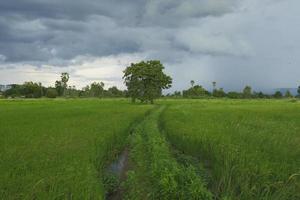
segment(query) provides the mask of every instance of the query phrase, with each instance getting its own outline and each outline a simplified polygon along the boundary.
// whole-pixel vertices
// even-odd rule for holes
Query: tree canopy
[[[198,98],[205,97],[209,95],[209,92],[203,88],[203,87],[199,85],[194,85],[196,86],[193,86],[187,90],[183,90],[183,97],[188,98]]]
[[[246,98],[251,98],[252,94],[252,88],[249,86],[245,86],[244,90],[243,91],[243,97]]]
[[[128,90],[128,95],[132,98],[133,103],[137,99],[144,103],[149,101],[153,104],[153,100],[160,97],[163,89],[167,89],[171,87],[172,82],[172,78],[163,72],[164,68],[160,61],[156,60],[152,60],[148,61],[144,61],[137,63],[133,63],[124,70],[124,77],[123,75],[124,82]]]

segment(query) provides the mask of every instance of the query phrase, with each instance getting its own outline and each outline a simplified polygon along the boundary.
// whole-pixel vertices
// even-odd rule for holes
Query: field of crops
[[[103,199],[104,195],[104,191],[101,179],[102,169],[116,154],[119,150],[123,148],[129,131],[128,130],[132,123],[143,116],[153,106],[145,105],[132,105],[126,100],[56,100],[52,101],[48,100],[22,100],[18,101],[0,101],[0,199]]]
[[[91,99],[61,100],[5,100],[0,102],[0,199],[168,199],[198,199],[202,200],[217,199],[281,199],[300,199],[300,105],[299,101],[276,100],[160,100],[154,105],[132,104],[127,100],[108,100]],[[126,175],[121,177],[110,173],[109,166],[118,160],[118,156],[125,148],[127,153],[126,166],[122,169]]]
[[[169,102],[170,105],[161,118],[161,123],[171,144],[177,149],[187,154],[198,158],[205,166],[208,176],[209,188],[217,198],[236,199],[300,199],[300,103],[292,101],[261,101],[203,100],[201,101],[183,101]]]

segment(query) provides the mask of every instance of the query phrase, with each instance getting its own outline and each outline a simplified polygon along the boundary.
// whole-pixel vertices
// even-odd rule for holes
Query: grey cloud
[[[228,0],[224,1],[214,0],[188,0],[184,1],[180,0],[154,0],[152,1],[148,1],[145,7],[145,13],[143,16],[143,22],[147,24],[149,23],[156,24],[172,25],[175,26],[179,24],[177,23],[184,22],[190,18],[196,18],[208,16],[218,16],[228,12],[232,11],[235,6],[237,2],[236,0]]]
[[[21,65],[27,63],[38,66],[45,64],[57,66],[66,66],[71,64],[76,57],[100,57],[112,55],[142,53],[146,59],[159,59],[163,61],[175,80],[175,88],[184,88],[191,78],[210,88],[210,82],[214,80],[218,81],[220,87],[240,89],[246,84],[250,84],[257,88],[261,87],[290,86],[297,81],[295,74],[300,72],[298,68],[299,63],[300,43],[299,38],[300,28],[298,10],[300,3],[296,0],[160,0],[112,0],[108,1],[100,0],[12,0],[6,1],[2,0],[0,4],[0,63]]]
[[[63,1],[55,0],[50,1],[46,0],[23,0],[25,1],[9,0],[11,1],[0,1],[0,53],[6,56],[6,62],[30,62],[34,61],[49,62],[54,59],[59,60],[67,60],[80,55],[102,56],[121,53],[127,53],[143,51],[157,51],[157,49],[163,49],[182,46],[175,44],[171,44],[174,34],[191,18],[200,18],[211,15],[218,16],[230,11],[235,4],[236,0],[228,0],[220,2],[216,0],[189,0],[185,1],[177,0],[164,0],[142,1],[126,0],[120,1],[114,0],[108,1],[84,0],[67,0]]]

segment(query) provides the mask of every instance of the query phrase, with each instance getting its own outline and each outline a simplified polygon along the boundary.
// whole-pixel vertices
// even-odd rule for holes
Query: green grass
[[[161,106],[146,117],[145,120],[138,125],[130,138],[131,142],[130,143],[131,150],[130,154],[133,166],[131,171],[128,172],[128,178],[126,184],[127,191],[126,198],[129,199],[163,199],[167,200],[172,199],[191,199],[208,200],[212,199],[212,194],[207,189],[201,177],[193,166],[189,165],[185,166],[177,162],[173,156],[168,143],[160,131],[158,125],[158,121],[160,114],[165,107]]]
[[[182,100],[180,101],[165,101],[169,106],[161,118],[161,123],[166,132],[168,140],[178,149],[188,154],[200,158],[206,165],[207,170],[211,173],[211,178],[209,186],[217,198],[236,199],[300,199],[300,102],[268,100],[262,101],[255,100],[251,101],[227,100]]]
[[[105,170],[129,141],[131,168],[125,181],[124,196],[133,199],[235,199],[292,200],[300,199],[300,103],[296,101],[278,100],[162,100],[156,105],[131,104],[128,100],[96,99],[79,99],[73,100],[58,99],[54,100],[0,100],[0,199],[104,199],[107,191],[102,179],[106,177]]]
[[[126,100],[65,100],[34,100],[0,101],[0,195],[1,199],[103,199],[105,194],[101,178],[102,170],[114,157],[123,147],[126,139],[129,133],[128,129],[132,123],[143,116],[153,106],[145,105],[132,105]]]

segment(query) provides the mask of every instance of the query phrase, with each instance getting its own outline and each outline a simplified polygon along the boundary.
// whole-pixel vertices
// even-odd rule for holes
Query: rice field
[[[294,101],[258,100],[248,101],[242,100],[210,100],[190,101],[180,101],[168,102],[169,106],[163,114],[161,118],[161,123],[170,142],[177,149],[189,155],[196,157],[205,164],[206,171],[209,173],[209,188],[218,199],[300,199],[300,103]]]
[[[124,146],[131,124],[143,116],[152,106],[146,105],[132,105],[126,100],[99,100],[34,100],[0,101],[0,199],[104,199],[105,195],[104,187],[102,183],[102,171]]]
[[[207,200],[212,199],[233,200],[237,199],[292,200],[300,199],[300,101],[278,100],[167,100],[159,100],[155,105],[133,104],[126,99],[58,99],[56,100],[0,100],[0,199],[194,199]],[[112,163],[118,162],[122,160],[121,176],[111,173],[109,169]]]

